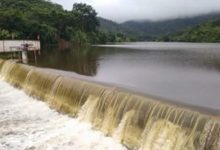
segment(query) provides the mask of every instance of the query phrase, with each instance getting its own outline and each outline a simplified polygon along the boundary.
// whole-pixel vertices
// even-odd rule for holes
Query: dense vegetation
[[[48,1],[42,0],[0,0],[0,39],[9,39],[13,38],[18,39],[36,39],[40,37],[41,43],[57,43],[61,39],[71,41],[77,45],[81,45],[87,43],[97,43],[114,42],[128,40],[122,33],[112,33],[104,31],[99,31],[99,22],[96,11],[90,6],[85,4],[79,3],[74,4],[71,11],[64,10],[61,6]]]
[[[111,33],[115,33],[117,32],[122,33],[128,37],[133,38],[134,38],[136,34],[135,33],[133,30],[134,29],[130,29],[125,27],[120,24],[110,20],[99,17],[98,17],[100,24],[99,30],[100,29],[102,31]]]
[[[164,36],[159,40],[166,41],[172,41],[189,42],[220,42],[220,20],[215,20],[217,21],[210,21],[199,25],[193,28],[187,30],[183,32],[172,35]]]
[[[60,5],[44,0],[0,0],[0,39],[37,39],[39,36],[42,43],[53,44],[63,40],[70,41],[76,45],[83,45],[86,43],[96,43],[119,42],[130,41],[136,39],[136,40],[145,41],[147,40],[152,41],[157,39],[162,36],[159,40],[168,41],[181,41],[204,42],[219,42],[219,21],[210,22],[220,17],[219,13],[198,16],[196,17],[175,19],[155,22],[147,21],[129,21],[120,24],[103,18],[98,18],[95,10],[90,6],[85,4],[79,3],[74,4],[71,11],[64,10]],[[196,28],[190,29],[192,27]]]
[[[108,30],[113,32],[119,30],[119,31],[124,33],[129,36],[129,35],[134,37],[138,40],[142,41],[149,40],[149,41],[158,39],[158,37],[162,36],[176,33],[184,31],[190,28],[195,27],[200,24],[210,21],[215,20],[220,18],[220,13],[212,13],[210,14],[202,15],[194,17],[190,17],[174,19],[151,22],[153,21],[129,21],[119,24],[105,19],[99,18],[101,27],[103,29]]]
[[[134,31],[139,34],[139,38],[144,40],[147,39],[152,40],[150,39],[155,39],[160,36],[165,35],[172,34],[174,33],[183,31],[189,28],[195,27],[196,26],[202,23],[220,18],[220,14],[218,13],[212,13],[210,14],[193,17],[180,18],[167,20],[158,21],[154,22],[150,21],[138,21],[140,22],[134,21],[129,21],[122,24],[122,26],[126,27],[133,30]]]

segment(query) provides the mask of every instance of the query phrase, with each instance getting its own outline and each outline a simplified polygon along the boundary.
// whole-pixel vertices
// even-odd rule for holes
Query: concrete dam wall
[[[55,73],[48,72],[48,71],[10,61],[0,60],[0,77],[15,87],[23,89],[27,94],[44,101],[59,111],[64,112],[74,117],[78,118],[82,121],[91,123],[95,129],[102,131],[106,136],[110,136],[114,138],[131,149],[146,150],[220,150],[220,125],[219,120],[212,116],[206,115],[190,109],[183,108],[173,105],[148,97],[142,96],[125,91],[116,89],[110,86],[106,86],[91,82],[73,78],[69,78]]]

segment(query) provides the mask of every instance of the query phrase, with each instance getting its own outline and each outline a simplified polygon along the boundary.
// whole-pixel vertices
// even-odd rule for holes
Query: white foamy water
[[[8,84],[1,80],[0,81],[0,150],[35,150],[33,149],[41,150],[69,150],[67,149],[76,150],[125,150],[127,149],[113,139],[109,137],[105,137],[101,132],[97,131],[91,129],[91,124],[83,123],[76,119],[60,114],[54,110],[51,109],[43,102],[38,101],[28,96],[22,91],[14,88]]]

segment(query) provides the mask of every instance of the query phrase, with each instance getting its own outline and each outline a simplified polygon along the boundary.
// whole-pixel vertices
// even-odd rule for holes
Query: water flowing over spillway
[[[69,138],[76,135],[68,135],[78,130],[84,132],[86,137],[91,132],[90,129],[76,128],[83,122],[87,122],[92,124],[93,128],[102,131],[106,136],[110,136],[114,139],[132,149],[147,150],[220,150],[220,124],[218,120],[211,116],[201,114],[198,112],[185,109],[168,104],[160,102],[151,98],[137,95],[118,89],[72,78],[67,78],[60,75],[47,72],[44,70],[20,64],[10,61],[0,61],[1,77],[6,81],[16,87],[21,88],[28,94],[47,103],[58,110],[77,118],[77,120],[72,119],[72,121],[61,115],[51,111],[53,118],[47,118],[50,114],[37,110],[38,113],[42,113],[42,118],[45,114],[45,119],[55,123],[51,126],[49,122],[48,132],[52,130],[48,135],[53,137],[55,133],[55,138],[51,138],[51,142],[60,143],[62,147],[71,143],[58,139]],[[28,101],[20,102],[19,98],[12,104],[17,107],[23,103],[31,103]],[[61,127],[65,124],[67,126],[68,132]],[[32,102],[37,107],[43,104]],[[64,132],[60,135],[56,136],[57,132]],[[104,137],[100,142],[106,143]],[[38,146],[43,143],[34,143]],[[4,104],[4,98],[0,102]],[[39,120],[35,119],[36,123],[37,124]],[[30,106],[35,110],[35,106]],[[113,141],[108,141],[112,145]],[[124,147],[117,146],[119,149]],[[41,127],[39,130],[41,136]],[[91,146],[87,149],[93,149]],[[3,136],[3,139],[8,136]],[[3,90],[5,86],[3,83]],[[115,149],[113,146],[111,149]],[[32,125],[35,126],[34,122]]]
[[[113,149],[118,150],[125,150],[125,148],[110,138],[105,137],[101,132],[96,132],[91,130],[91,126],[89,124],[80,122],[79,120],[67,117],[58,113],[53,110],[49,109],[45,103],[37,101],[34,99],[29,97],[22,91],[17,90],[6,83],[0,80],[0,122],[0,150],[18,150],[31,149],[29,150],[37,149],[41,150],[50,149],[63,149],[65,150],[76,149],[89,150],[87,149],[100,150],[109,150]]]

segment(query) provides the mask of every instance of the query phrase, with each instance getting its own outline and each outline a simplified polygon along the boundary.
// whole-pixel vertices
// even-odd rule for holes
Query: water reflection
[[[99,63],[99,53],[95,52],[97,51],[92,51],[88,48],[83,48],[85,49],[70,49],[64,50],[54,49],[46,50],[42,51],[42,53],[40,57],[38,57],[38,61],[37,66],[41,67],[45,67],[59,69],[67,71],[73,71],[77,73],[89,76],[94,76],[97,74],[97,70]],[[35,65],[34,63],[30,61],[30,64]]]
[[[157,64],[180,67],[202,68],[204,69],[211,70],[220,71],[220,51],[208,51],[210,52],[199,50],[200,51],[180,50],[148,50],[130,49],[111,47],[91,47],[87,48],[77,49],[76,48],[61,50],[54,48],[47,50],[42,50],[43,54],[37,58],[37,65],[33,62],[33,56],[29,56],[32,60],[28,63],[34,65],[41,67],[46,67],[68,71],[72,71],[82,75],[91,76],[96,76],[100,63],[104,63],[107,61],[114,61],[115,56],[116,57],[121,60],[119,63],[123,63],[124,65],[132,63],[137,63]]]

